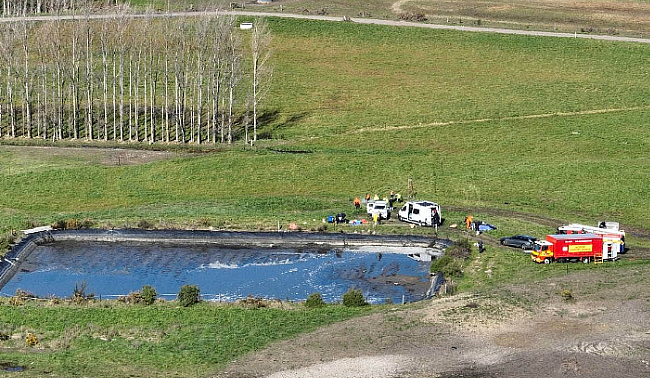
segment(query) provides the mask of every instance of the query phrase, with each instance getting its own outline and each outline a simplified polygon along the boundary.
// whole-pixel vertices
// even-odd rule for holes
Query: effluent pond
[[[163,299],[175,299],[180,287],[186,284],[198,285],[204,300],[216,300],[231,301],[251,296],[275,299],[299,301],[318,291],[327,302],[337,302],[348,289],[360,289],[370,303],[416,301],[424,298],[430,286],[428,270],[430,263],[417,261],[404,254],[377,251],[342,249],[325,251],[283,248],[227,248],[212,246],[186,246],[124,242],[85,242],[63,241],[38,246],[22,261],[16,273],[1,289],[2,295],[13,295],[18,289],[32,293],[40,297],[70,297],[76,285],[86,284],[86,292],[102,298],[112,299],[141,289],[143,285],[152,285]]]

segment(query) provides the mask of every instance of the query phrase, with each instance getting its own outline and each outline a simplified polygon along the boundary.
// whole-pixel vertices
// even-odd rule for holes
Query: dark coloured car
[[[500,239],[501,244],[507,246],[524,249],[532,249],[537,238],[525,235],[516,235],[511,237],[505,237]]]

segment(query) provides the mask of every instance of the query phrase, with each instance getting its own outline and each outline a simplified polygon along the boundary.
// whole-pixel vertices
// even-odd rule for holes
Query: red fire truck
[[[570,224],[558,227],[558,234],[593,234],[602,235],[604,239],[620,240],[620,243],[614,243],[613,247],[617,253],[625,253],[625,231],[619,229],[619,222],[599,222],[598,227],[594,227],[580,224]]]
[[[577,261],[581,261],[587,263],[594,261],[612,260],[617,258],[617,250],[616,245],[621,243],[620,238],[616,239],[607,236],[594,234],[562,234],[560,235],[547,235],[546,240],[536,241],[534,249],[531,253],[532,260],[538,263],[542,263],[549,264],[554,261],[560,262]]]

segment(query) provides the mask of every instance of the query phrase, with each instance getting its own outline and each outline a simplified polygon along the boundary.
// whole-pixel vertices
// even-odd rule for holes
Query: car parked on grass
[[[517,235],[509,237],[504,237],[500,239],[501,244],[505,246],[509,246],[526,250],[527,249],[532,249],[537,239],[533,237],[525,235]]]

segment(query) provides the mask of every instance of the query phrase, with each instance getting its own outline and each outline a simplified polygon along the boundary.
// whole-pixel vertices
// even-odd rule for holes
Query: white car
[[[388,204],[384,201],[372,201],[367,203],[367,214],[372,218],[374,214],[378,214],[380,219],[389,219],[390,215]]]

